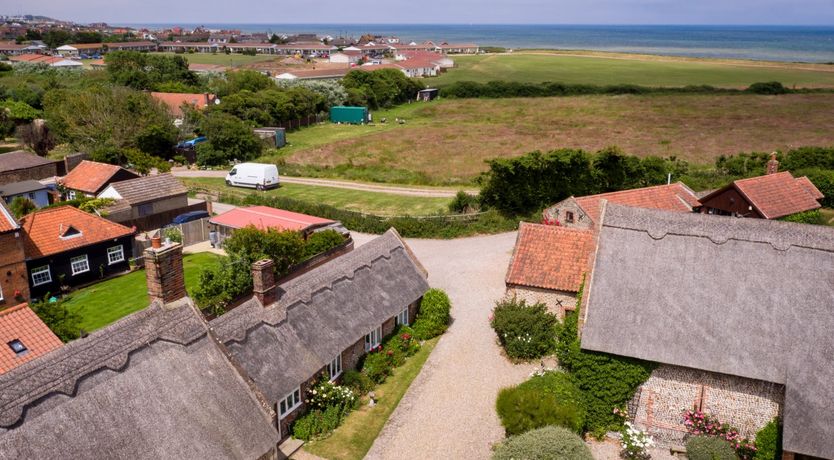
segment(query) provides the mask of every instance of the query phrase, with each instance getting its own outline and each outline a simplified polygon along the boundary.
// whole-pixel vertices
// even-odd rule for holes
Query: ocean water
[[[365,33],[395,35],[407,41],[474,42],[481,46],[499,46],[511,48],[536,48],[608,51],[678,56],[809,62],[834,62],[834,26],[708,26],[654,25],[650,26],[616,25],[435,25],[396,24],[216,24],[121,24],[134,27],[164,28],[174,25],[191,28],[201,25],[211,29],[238,29],[248,32],[301,33],[316,33],[322,35],[358,37]]]

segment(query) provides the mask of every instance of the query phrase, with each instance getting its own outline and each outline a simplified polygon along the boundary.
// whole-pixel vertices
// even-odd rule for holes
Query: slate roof
[[[170,174],[161,174],[141,177],[134,179],[112,183],[109,187],[111,187],[123,198],[121,199],[133,206],[177,195],[182,195],[187,194],[187,189],[178,179]]]
[[[255,298],[211,321],[210,325],[235,359],[270,401],[277,401],[313,376],[337,355],[355,343],[384,321],[394,316],[421,297],[429,289],[425,277],[405,244],[393,229],[356,249],[279,286],[281,296],[278,302],[265,308]]]
[[[593,231],[589,229],[574,229],[565,227],[541,225],[522,222],[519,227],[518,236],[506,279],[506,284],[572,292],[578,292],[583,276],[589,270],[588,261],[594,247]]]
[[[41,458],[166,458],[189,459],[220,458],[254,459],[269,451],[279,439],[271,421],[271,414],[213,340],[204,321],[188,299],[184,299],[177,305],[163,307],[154,304],[82,339],[76,340],[49,354],[0,375],[0,459]]]
[[[61,184],[67,188],[84,192],[90,194],[95,194],[101,191],[116,173],[124,169],[119,166],[87,160],[83,160],[61,180]],[[135,176],[135,174],[129,173]]]
[[[36,167],[48,164],[56,163],[55,161],[49,160],[22,150],[19,150],[0,154],[0,173],[5,172]]]
[[[3,201],[4,200],[0,200],[0,233],[12,231],[16,230],[20,228],[18,223],[11,212]]]
[[[745,179],[737,180],[725,187],[701,199],[705,203],[715,196],[720,194],[733,187],[741,193],[760,215],[766,219],[777,219],[788,215],[820,208],[821,204],[817,201],[824,196],[811,182],[807,177],[795,178],[787,171],[771,174]]]
[[[53,208],[48,208],[36,211],[25,216],[21,220],[21,226],[23,230],[23,241],[25,253],[28,259],[35,259],[46,256],[133,234],[134,230],[90,213],[85,212],[71,206],[60,206]],[[70,227],[80,232],[81,236],[66,238],[62,238]]]
[[[640,188],[580,197],[575,198],[577,202],[593,221],[598,223],[600,215],[600,201],[604,200],[622,205],[650,209],[659,209],[682,212],[692,212],[693,208],[701,205],[693,191],[681,182],[671,184]]]
[[[62,343],[60,340],[26,303],[25,303],[0,311],[0,375],[29,361],[61,347]],[[20,354],[16,353],[8,344],[14,340],[18,340],[26,347],[26,351]],[[6,293],[8,298],[14,293]]]
[[[834,437],[830,437],[834,419],[830,401],[834,390],[834,346],[832,304],[834,297],[834,228],[764,220],[665,212],[618,206],[610,203],[605,206],[593,270],[587,288],[581,344],[586,349],[787,385],[784,414],[784,448],[793,452],[834,459]]]
[[[13,196],[36,191],[47,190],[46,186],[39,182],[34,180],[26,180],[24,181],[16,182],[3,185],[0,185],[0,196],[4,197]]]
[[[296,231],[302,231],[310,228],[336,223],[331,220],[265,206],[237,207],[210,219],[210,223],[237,229],[252,225],[261,230],[272,228],[281,231],[289,230]]]

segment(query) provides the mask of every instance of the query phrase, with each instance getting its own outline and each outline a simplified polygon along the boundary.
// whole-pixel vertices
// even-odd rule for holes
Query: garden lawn
[[[207,53],[180,54],[165,52],[159,52],[154,54],[169,56],[181,56],[187,59],[189,63],[198,64],[206,64],[221,65],[231,67],[239,67],[249,64],[276,60],[276,56],[264,55],[248,56],[240,54],[232,54],[228,55],[224,53],[211,54]]]
[[[802,64],[767,62],[717,60],[597,53],[589,53],[579,56],[574,53],[557,53],[543,51],[505,54],[470,56],[453,56],[456,66],[442,75],[427,82],[431,86],[443,86],[459,81],[486,82],[496,80],[524,82],[555,82],[598,85],[629,84],[648,86],[668,86],[707,85],[719,87],[746,87],[755,82],[778,81],[789,87],[834,87],[834,67],[817,64]]]
[[[262,192],[257,192],[251,189],[232,187],[227,187],[221,178],[181,178],[188,188],[198,188],[230,194],[241,197],[254,193],[262,193],[268,196],[272,195],[288,197],[297,200],[329,205],[337,208],[384,216],[415,215],[413,216],[429,215],[447,211],[451,198],[410,196],[379,192],[371,192],[330,187],[283,183],[280,188]]]
[[[304,450],[315,455],[332,460],[360,460],[366,455],[378,435],[428,358],[440,337],[436,337],[424,342],[419,352],[407,359],[401,367],[394,369],[393,374],[382,384],[378,386],[373,390],[377,398],[377,404],[373,407],[367,406],[367,398],[363,398],[363,404],[361,408],[349,414],[341,426],[333,432],[331,436],[322,440],[310,442],[304,445]]]
[[[71,293],[68,300],[65,304],[68,309],[78,312],[82,316],[81,328],[88,332],[98,329],[114,322],[129,314],[147,307],[149,303],[147,292],[145,270],[138,270],[128,274],[107,280],[78,290]],[[197,285],[201,268],[213,265],[218,263],[219,256],[212,253],[198,253],[185,255],[183,261],[186,287],[189,292]]]

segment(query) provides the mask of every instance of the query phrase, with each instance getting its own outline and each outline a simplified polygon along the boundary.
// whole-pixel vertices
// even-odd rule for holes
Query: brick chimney
[[[770,159],[767,163],[766,170],[766,174],[770,175],[771,174],[776,174],[778,171],[779,163],[776,157],[776,152],[772,152],[770,158]]]
[[[164,305],[182,299],[187,295],[184,280],[182,252],[182,245],[178,243],[169,243],[157,248],[151,247],[144,250],[144,256],[148,293],[151,301],[161,301]]]
[[[263,259],[252,263],[253,291],[255,296],[261,303],[265,307],[275,303],[278,299],[278,289],[275,281],[274,266],[274,261],[270,259]]]

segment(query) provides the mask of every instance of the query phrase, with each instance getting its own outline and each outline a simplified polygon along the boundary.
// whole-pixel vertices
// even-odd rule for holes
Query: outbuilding
[[[333,123],[362,124],[366,123],[370,121],[369,110],[365,107],[339,106],[331,107],[330,114],[330,118]]]

